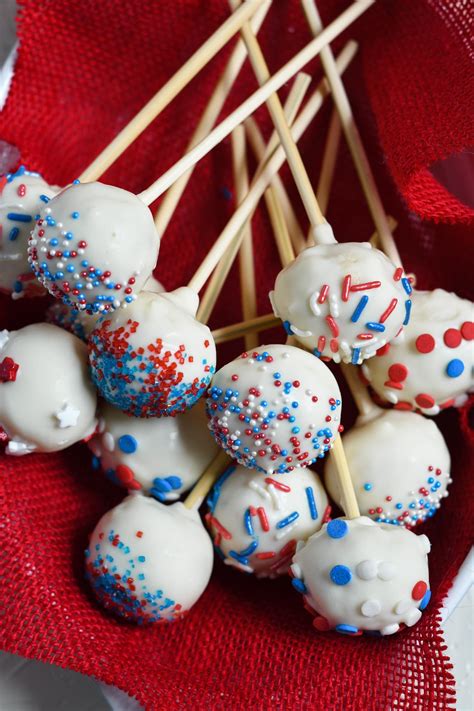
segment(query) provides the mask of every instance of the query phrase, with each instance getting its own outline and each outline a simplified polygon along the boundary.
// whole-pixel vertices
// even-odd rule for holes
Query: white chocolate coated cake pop
[[[340,425],[341,397],[337,381],[324,363],[302,350],[288,345],[262,346],[256,351],[243,354],[220,369],[214,377],[207,402],[209,426],[216,440],[229,455],[245,466],[267,473],[281,473],[308,466],[328,451]]]
[[[25,296],[37,296],[44,295],[44,290],[38,283],[29,265],[27,247],[30,234],[35,225],[35,221],[42,207],[59,189],[48,185],[38,173],[27,171],[23,165],[14,173],[0,177],[0,291],[10,294],[16,299]]]
[[[62,302],[54,301],[47,310],[45,316],[46,321],[62,328],[72,333],[83,341],[87,342],[90,333],[96,328],[98,321],[103,315],[100,311],[95,314],[90,314],[85,311],[80,311]],[[143,290],[155,293],[161,293],[164,289],[161,283],[152,276],[147,281]]]
[[[263,477],[256,472],[235,464],[227,470],[216,483],[208,499],[208,512],[205,518],[213,535],[214,545],[225,563],[248,573],[254,573],[259,577],[274,577],[287,573],[298,541],[305,540],[319,529],[331,514],[327,496],[317,474],[309,469],[301,469],[296,472],[270,477]]]
[[[197,511],[188,509],[180,502],[167,506],[151,498],[139,495],[131,495],[102,517],[91,536],[86,554],[86,575],[95,595],[105,608],[126,620],[140,624],[176,621],[183,616],[201,596],[209,581],[213,565],[213,553],[212,544]]]
[[[353,428],[342,437],[354,488],[361,514],[372,517],[375,521],[411,527],[424,521],[435,514],[441,504],[442,499],[448,495],[447,487],[450,482],[450,455],[443,436],[435,423],[415,413],[375,408],[372,419],[360,415]],[[325,485],[332,499],[342,507],[336,468],[332,459],[328,458],[325,463]]]
[[[107,312],[132,302],[151,274],[157,261],[160,241],[149,208],[134,194],[115,187],[98,183],[77,184],[67,187],[44,206],[30,238],[28,250],[31,265],[39,281],[56,297],[79,310],[85,310],[90,313]]]
[[[460,406],[474,386],[472,369],[474,361],[473,351],[474,325],[473,321],[474,307],[472,302],[440,289],[429,291],[414,291],[412,296],[413,302],[413,316],[407,328],[394,340],[379,350],[374,358],[364,364],[362,372],[378,396],[400,409],[416,409],[427,415],[436,415],[442,409],[452,406]]]
[[[378,348],[395,337],[409,321],[411,305],[411,287],[401,268],[397,268],[383,253],[365,242],[319,245],[305,249],[291,264],[281,271],[277,277],[274,290],[270,295],[274,312],[282,321],[287,332],[292,335],[307,349],[319,357],[356,364],[373,356]]]
[[[378,524],[365,516],[350,520],[333,519],[298,548],[291,570],[294,576],[293,585],[304,597],[309,610],[315,614],[313,625],[319,631],[334,629],[340,633],[356,635],[366,632],[385,636],[396,633],[402,626],[412,626],[419,620],[430,599],[428,561],[430,542],[425,535],[418,536],[407,529],[385,524]]]
[[[175,417],[149,418],[136,418],[128,416],[116,408],[104,403],[99,410],[98,432],[87,444],[99,461],[102,469],[110,479],[128,489],[149,493],[162,502],[176,500],[184,492],[192,487],[216,455],[218,448],[208,431],[203,402],[198,402],[195,407]]]
[[[197,294],[186,286],[171,292],[157,294],[142,292],[131,306],[125,310],[120,310],[103,319],[89,337],[89,349],[92,377],[98,389],[108,402],[134,417],[151,417],[175,415],[193,406],[206,390],[215,371],[216,355],[215,343],[208,327],[195,319],[199,301]]]
[[[69,333],[50,324],[41,323],[27,326],[15,332],[0,331],[0,423],[10,439],[5,452],[14,455],[23,455],[34,451],[43,452],[59,451],[93,434],[97,423],[96,416],[97,397],[89,376],[86,346],[77,338]]]

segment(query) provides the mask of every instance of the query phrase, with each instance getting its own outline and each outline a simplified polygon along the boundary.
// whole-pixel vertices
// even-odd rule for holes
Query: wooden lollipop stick
[[[338,481],[342,502],[342,507],[347,517],[351,519],[359,517],[360,513],[351,477],[340,434],[335,437],[333,445],[330,451],[331,455],[334,459],[338,477]]]
[[[239,269],[241,292],[242,315],[246,321],[257,316],[257,301],[253,244],[253,236],[250,221],[244,226],[244,234],[239,253]],[[246,149],[245,128],[240,124],[231,134],[232,144],[233,171],[236,203],[238,204],[243,200],[249,189],[249,182]],[[257,336],[253,331],[245,334],[245,349],[255,348],[259,342]]]
[[[275,92],[304,67],[312,59],[319,54],[321,48],[333,40],[370,7],[374,4],[375,0],[356,0],[319,35],[301,50],[278,71],[272,77],[266,84],[258,89],[223,121],[203,140],[138,196],[147,204],[150,204],[168,189],[175,181],[226,137],[236,126],[247,118]]]
[[[81,182],[97,180],[107,169],[149,125],[158,115],[196,75],[239,30],[243,23],[251,17],[264,0],[248,0],[215,31],[208,39],[155,95],[100,154],[80,176]]]
[[[226,455],[224,451],[220,450],[184,501],[184,506],[189,509],[198,509],[214,484],[217,479],[229,465],[233,464],[233,461]]]
[[[339,114],[343,130],[371,213],[385,253],[396,264],[401,264],[401,260],[388,224],[387,218],[363,144],[354,117],[343,83],[335,65],[335,60],[330,46],[326,45],[321,51],[321,59],[326,76],[332,88],[333,98]],[[314,36],[318,36],[324,29],[314,0],[301,0],[311,30]]]
[[[223,108],[226,99],[238,75],[247,56],[246,48],[242,40],[239,40],[214,91],[186,148],[186,152],[190,150],[202,140],[210,132]],[[155,224],[158,232],[162,238],[193,172],[193,166],[177,181],[173,184],[166,194],[155,215]],[[264,0],[263,4],[258,8],[251,20],[251,26],[256,34],[259,30],[271,5],[271,0]]]
[[[340,142],[341,134],[341,123],[337,110],[333,109],[331,117],[325,146],[319,179],[316,193],[322,212],[326,214],[328,206]]]
[[[380,248],[379,235],[377,231],[375,231],[369,240],[373,247]],[[395,231],[398,225],[397,221],[390,215],[388,215],[388,223],[392,234]]]
[[[284,148],[288,163],[311,224],[315,226],[325,223],[324,216],[319,206],[303,161],[285,117],[283,107],[276,92],[269,96],[266,103],[281,142]],[[251,63],[258,82],[262,86],[272,77],[257,39],[253,33],[248,22],[241,27],[241,34],[245,42]],[[230,0],[230,5],[234,9],[241,4],[241,0]]]
[[[360,415],[367,416],[380,410],[371,399],[367,389],[359,379],[358,370],[359,366],[341,363],[340,366],[345,379],[348,385]]]
[[[271,185],[282,208],[295,252],[301,251],[306,245],[305,238],[292,204],[291,203],[282,180],[277,173],[272,180]],[[249,117],[245,122],[245,126],[248,138],[256,159],[260,162],[263,160],[265,151],[265,143],[259,127],[253,117]]]
[[[213,273],[199,307],[197,318],[204,323],[208,321],[237,255],[241,240],[239,239],[229,246],[219,261]],[[293,87],[289,94],[285,107],[285,112],[288,111],[288,119],[293,120],[299,104],[300,104],[299,97],[303,98],[305,92],[308,86],[306,79],[307,75],[303,74],[303,76],[297,75]],[[252,215],[258,203],[258,199],[251,211],[244,220],[240,228],[241,232],[239,236],[243,239],[246,226]],[[252,184],[253,186],[266,163],[262,162],[258,167]],[[268,143],[274,146],[274,151],[278,144],[278,137],[276,133],[276,141],[273,135]],[[247,191],[241,202],[247,201]],[[265,150],[264,153],[266,157],[272,154]]]
[[[243,337],[248,333],[256,333],[282,325],[281,320],[272,314],[264,314],[266,315],[256,317],[250,320],[246,320],[217,329],[212,332],[214,340],[217,344],[223,343]]]
[[[231,218],[190,281],[188,286],[199,292],[232,242],[234,241],[240,244],[240,237],[239,233],[243,225],[251,214],[275,174],[279,170],[285,159],[284,149],[280,146],[275,151],[267,162],[264,169],[253,181],[246,197]],[[293,128],[293,136],[298,140],[316,115],[329,91],[327,83],[323,80],[308,101],[295,122]],[[354,56],[357,48],[355,43],[349,42],[341,53],[338,60],[340,71],[347,67]],[[363,0],[356,0],[361,4]]]

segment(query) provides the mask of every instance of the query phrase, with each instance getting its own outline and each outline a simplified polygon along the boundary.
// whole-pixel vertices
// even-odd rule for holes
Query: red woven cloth
[[[419,624],[391,638],[349,638],[316,632],[287,579],[261,582],[217,564],[209,588],[187,618],[175,626],[140,629],[112,620],[96,606],[84,581],[82,551],[98,518],[124,495],[92,472],[86,447],[80,446],[59,454],[0,459],[0,643],[3,650],[77,670],[124,689],[149,709],[427,709],[448,709],[454,705],[453,677],[439,625],[439,609],[471,541],[474,479],[468,470],[472,449],[467,408],[461,413],[449,410],[436,419],[448,439],[454,461],[451,495],[425,529],[434,544],[430,560],[433,599]],[[380,0],[346,35],[359,38],[362,51],[347,75],[347,83],[387,208],[399,221],[397,238],[407,269],[416,271],[420,287],[440,286],[472,297],[472,256],[469,228],[474,212],[434,179],[429,166],[474,144],[474,99],[468,13],[455,1]],[[0,118],[0,137],[17,145],[28,168],[40,170],[50,182],[63,184],[74,179],[157,89],[228,15],[227,3],[220,0],[142,3],[138,0],[23,0],[19,23],[21,50],[11,94]],[[224,141],[198,168],[163,242],[157,274],[169,289],[186,282],[232,212],[229,143]],[[107,181],[138,192],[179,158],[228,56],[228,48],[214,60],[107,173]],[[346,148],[342,147],[328,216],[340,240],[368,238],[372,227]],[[298,0],[276,0],[260,35],[271,69],[276,69],[310,39]],[[253,220],[260,312],[269,311],[267,293],[279,268],[263,206]],[[312,178],[316,183],[330,111],[326,106],[300,143]],[[41,317],[47,300],[14,302],[0,300],[0,328],[12,328]],[[219,325],[240,319],[238,287],[234,272],[212,320]],[[256,87],[248,66],[239,80],[226,111]],[[345,0],[320,1],[325,23],[346,7]],[[354,415],[348,394],[345,399],[344,422],[349,427]],[[264,108],[257,115],[268,136],[270,124]],[[235,343],[219,360],[236,354],[242,346]],[[317,61],[308,67],[316,79],[322,74]],[[281,332],[267,336],[282,340]]]

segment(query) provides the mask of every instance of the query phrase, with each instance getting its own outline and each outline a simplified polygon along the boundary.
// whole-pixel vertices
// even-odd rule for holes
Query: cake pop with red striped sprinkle
[[[92,379],[105,400],[121,410],[135,417],[148,417],[171,416],[181,413],[194,405],[207,389],[215,370],[216,358],[215,344],[210,329],[195,318],[199,302],[198,294],[188,287],[182,287],[174,291],[157,294],[143,291],[127,310],[121,309],[101,319],[97,327],[91,334],[88,341]]]
[[[417,535],[407,529],[375,522],[369,518],[361,516],[350,520],[341,518],[332,520],[309,538],[307,542],[299,544],[291,569],[295,589],[303,595],[307,609],[314,615],[313,626],[320,631],[335,630],[339,633],[356,636],[364,632],[384,636],[393,634],[406,626],[413,626],[420,618],[430,599],[428,560],[430,542],[425,535]]]
[[[16,172],[0,177],[0,291],[11,295],[15,300],[24,296],[41,296],[46,293],[35,278],[28,261],[28,240],[37,218],[42,208],[60,189],[56,187],[49,186],[39,173],[29,171],[22,165]]]
[[[288,334],[293,335],[303,347],[317,356],[329,360],[357,364],[375,355],[376,350],[394,338],[409,322],[411,310],[411,284],[401,268],[396,266],[380,251],[371,247],[370,243],[339,243],[334,241],[305,249],[296,259],[279,273],[270,296],[275,315],[281,319]],[[330,231],[329,224],[318,227]]]
[[[450,454],[444,439],[435,422],[415,413],[381,409],[375,406],[368,416],[360,415],[353,428],[342,437],[356,498],[361,514],[369,517],[376,521],[409,527],[417,526],[434,515],[441,505],[442,501],[448,494],[447,488],[450,483]],[[332,499],[342,507],[342,502],[335,463],[330,457],[325,463],[325,485]]]
[[[208,512],[205,518],[212,535],[216,549],[226,564],[248,573],[255,573],[257,577],[275,577],[287,573],[298,541],[305,540],[322,526],[330,514],[327,496],[317,474],[309,469],[302,469],[292,473],[263,478],[256,472],[244,467],[236,465],[229,467],[216,483],[208,499]]]
[[[337,381],[326,365],[303,350],[289,345],[260,346],[255,352],[246,352],[220,369],[215,375],[208,393],[207,410],[211,432],[222,448],[242,465],[267,473],[281,473],[308,466],[330,449],[340,427],[341,397]]]
[[[461,406],[467,398],[467,394],[474,389],[473,372],[473,342],[474,336],[473,303],[441,289],[430,291],[414,291],[412,296],[413,302],[413,317],[408,327],[391,342],[378,350],[375,357],[363,364],[362,372],[372,388],[381,399],[399,409],[418,410],[427,415],[436,415],[441,410],[451,406]]]

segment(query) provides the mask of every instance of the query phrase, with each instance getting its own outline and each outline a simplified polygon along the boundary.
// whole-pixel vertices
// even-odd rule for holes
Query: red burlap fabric
[[[462,413],[450,411],[437,418],[453,453],[453,480],[449,500],[425,528],[433,543],[430,568],[434,598],[419,625],[389,639],[349,638],[315,632],[288,580],[261,583],[217,564],[209,589],[186,619],[175,626],[141,630],[112,620],[95,605],[83,580],[82,551],[98,518],[123,495],[90,470],[88,453],[82,445],[56,455],[0,459],[0,581],[1,647],[7,651],[74,669],[120,687],[150,709],[427,709],[448,709],[454,705],[454,682],[439,625],[439,609],[472,539],[473,478],[468,466],[472,449],[467,408]],[[468,228],[474,212],[433,179],[429,165],[474,144],[474,99],[467,5],[451,1],[380,0],[347,35],[359,38],[362,52],[347,75],[347,82],[386,204],[399,221],[397,236],[406,266],[417,273],[421,288],[441,286],[472,297],[472,256]],[[228,14],[225,0],[140,1],[136,0],[23,0],[19,23],[21,50],[11,95],[0,117],[0,137],[19,146],[24,162],[56,184],[71,181]],[[169,289],[186,282],[234,209],[226,189],[231,188],[229,144],[225,141],[198,168],[163,242],[157,274]],[[138,192],[179,157],[228,55],[228,49],[217,58],[108,172],[107,181]],[[365,239],[372,228],[345,146],[340,155],[329,217],[340,240]],[[271,67],[277,68],[310,39],[297,0],[276,0],[260,37]],[[260,311],[268,312],[267,292],[279,267],[263,206],[254,220]],[[312,177],[316,182],[330,110],[324,109],[300,144]],[[16,302],[0,301],[0,328],[12,328],[41,317],[46,301]],[[234,274],[215,313],[214,323],[221,324],[240,318],[238,288]],[[230,101],[229,108],[255,88],[254,81],[247,67]],[[326,23],[344,9],[347,0],[327,0],[320,5]],[[344,421],[349,426],[354,415],[347,395]],[[269,120],[263,108],[257,117],[268,134]],[[320,66],[314,61],[309,70],[319,78]],[[236,343],[220,360],[242,347]]]

